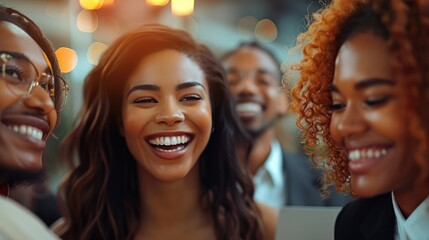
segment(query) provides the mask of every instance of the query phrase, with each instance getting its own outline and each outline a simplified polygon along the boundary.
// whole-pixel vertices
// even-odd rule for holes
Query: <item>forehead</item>
[[[199,64],[186,55],[176,50],[163,50],[149,55],[141,59],[130,78],[129,82],[131,85],[143,83],[150,84],[159,85],[174,86],[179,83],[192,81],[201,83],[207,87],[205,75]]]
[[[277,71],[279,70],[276,62],[265,52],[259,49],[251,47],[244,47],[231,54],[228,58],[223,61],[224,66],[228,68],[228,67],[232,67],[239,68],[245,70],[257,69],[261,68],[272,71]]]
[[[5,51],[22,53],[28,57],[38,68],[45,69],[47,65],[42,49],[40,47],[27,33],[17,26],[11,23],[7,22],[0,22],[0,51]]]
[[[388,46],[385,40],[371,33],[360,33],[349,38],[341,47],[337,56],[335,66],[335,79],[357,79],[380,78],[384,78],[391,79],[390,62],[390,56]]]

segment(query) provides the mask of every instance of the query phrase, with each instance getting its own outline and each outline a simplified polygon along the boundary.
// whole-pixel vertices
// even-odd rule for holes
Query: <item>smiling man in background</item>
[[[235,97],[237,113],[244,127],[253,139],[252,146],[248,159],[248,168],[253,176],[255,187],[255,199],[276,208],[280,208],[285,205],[304,206],[342,206],[351,199],[339,195],[335,192],[331,198],[325,199],[321,198],[319,179],[321,175],[320,171],[312,168],[309,160],[303,153],[294,153],[284,150],[276,138],[274,124],[287,114],[289,101],[286,91],[281,91],[281,77],[280,64],[273,53],[265,47],[256,42],[241,43],[243,44],[224,55],[221,59],[226,71],[230,90]],[[244,158],[246,150],[242,149],[238,152]]]

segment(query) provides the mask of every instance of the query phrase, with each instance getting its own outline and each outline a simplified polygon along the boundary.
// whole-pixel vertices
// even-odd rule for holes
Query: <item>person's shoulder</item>
[[[384,194],[369,198],[358,198],[345,205],[340,212],[337,217],[335,226],[337,234],[346,232],[351,233],[352,229],[356,230],[359,229],[359,226],[364,223],[365,219],[367,219],[369,215],[375,211],[378,211],[379,208],[387,203],[388,203],[390,194]]]
[[[364,227],[368,233],[368,227],[373,228],[378,228],[374,224],[382,222],[385,226],[392,223],[390,215],[393,215],[393,209],[389,209],[392,202],[390,193],[386,193],[370,198],[359,198],[345,205],[338,215],[335,224],[335,239],[361,239]]]
[[[380,204],[383,204],[390,199],[390,194],[384,194],[369,198],[358,198],[352,201],[345,205],[341,212],[342,214],[361,215],[366,212],[370,210]]]
[[[58,239],[35,215],[15,202],[4,197],[0,197],[0,211],[2,214],[0,224],[0,239],[6,238],[7,239]]]
[[[256,202],[258,208],[261,214],[261,218],[264,229],[264,235],[263,239],[268,240],[273,240],[275,237],[277,224],[279,215],[279,211],[276,209],[262,203]]]

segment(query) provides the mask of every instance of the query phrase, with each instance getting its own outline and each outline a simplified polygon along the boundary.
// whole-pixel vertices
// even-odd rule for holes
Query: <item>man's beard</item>
[[[274,126],[278,119],[280,119],[280,116],[276,116],[266,123],[265,123],[260,127],[257,129],[252,129],[245,127],[246,132],[253,138],[251,139],[256,139],[263,135],[266,131]]]
[[[45,172],[43,169],[38,171],[31,171],[15,170],[0,168],[0,175],[3,180],[4,178],[4,182],[8,184],[9,188],[12,189],[16,187],[24,186],[28,186],[36,183],[44,181],[46,179]]]

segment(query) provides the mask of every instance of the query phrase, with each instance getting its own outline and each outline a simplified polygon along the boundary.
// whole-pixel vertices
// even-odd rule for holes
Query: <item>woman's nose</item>
[[[160,107],[160,110],[155,119],[156,123],[164,123],[168,125],[173,125],[184,121],[185,117],[182,110],[180,108],[176,103],[173,102],[176,100],[168,100],[167,102]]]

